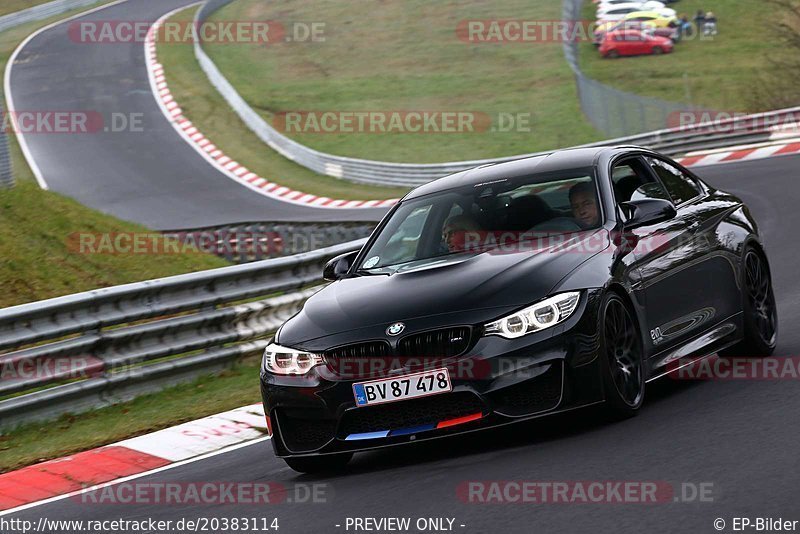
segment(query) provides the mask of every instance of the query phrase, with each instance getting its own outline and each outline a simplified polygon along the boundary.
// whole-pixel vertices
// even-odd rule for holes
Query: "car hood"
[[[480,324],[516,310],[547,296],[568,273],[609,246],[608,232],[601,229],[575,235],[558,245],[525,250],[524,246],[489,251],[465,258],[461,256],[449,257],[440,264],[389,275],[368,275],[340,280],[329,285],[311,297],[300,312],[283,325],[276,341],[281,344],[311,350],[316,350],[358,339],[386,338],[385,330],[391,323],[405,321],[407,332],[451,325]]]

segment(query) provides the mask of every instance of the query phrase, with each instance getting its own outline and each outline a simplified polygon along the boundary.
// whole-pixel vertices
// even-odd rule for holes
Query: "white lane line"
[[[85,11],[79,13],[55,22],[43,27],[26,37],[14,51],[7,62],[4,74],[4,91],[6,96],[7,112],[11,118],[12,122],[16,123],[14,112],[16,109],[10,85],[12,69],[17,57],[27,44],[42,33],[65,23],[85,16],[101,10],[109,8],[128,1],[129,0],[115,0],[117,1]],[[17,139],[24,156],[41,189],[45,190],[49,189],[42,172],[35,160],[30,149],[26,139],[20,128],[14,123]]]
[[[148,471],[132,475],[89,487],[28,504],[0,512],[0,517],[59,501],[68,498],[143,477],[213,457],[266,441],[272,438],[268,436],[259,438],[205,454],[170,464]]]

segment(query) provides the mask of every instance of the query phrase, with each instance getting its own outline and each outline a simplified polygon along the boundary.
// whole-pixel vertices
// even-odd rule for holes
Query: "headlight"
[[[264,369],[271,373],[281,375],[304,375],[315,366],[326,363],[323,355],[306,352],[274,344],[270,344],[265,349],[263,360]]]
[[[520,337],[530,333],[542,330],[560,323],[567,319],[575,310],[579,301],[580,292],[566,292],[548,298],[513,314],[485,325],[485,335],[498,335],[502,337],[511,339]]]

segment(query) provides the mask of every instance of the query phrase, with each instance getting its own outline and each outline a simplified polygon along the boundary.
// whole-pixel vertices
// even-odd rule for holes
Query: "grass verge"
[[[559,43],[468,43],[455,33],[459,23],[474,19],[557,20],[560,16],[560,1],[532,2],[525,0],[505,0],[501,2],[432,2],[417,0],[378,3],[369,9],[354,9],[350,3],[305,0],[283,3],[237,0],[214,14],[211,21],[272,20],[292,32],[296,21],[324,23],[324,42],[279,42],[268,44],[209,44],[205,49],[246,100],[270,122],[277,113],[295,111],[448,111],[473,112],[492,118],[492,127],[484,131],[444,133],[290,133],[292,138],[312,148],[339,155],[400,162],[438,162],[503,156],[550,149],[593,141],[600,138],[584,118],[578,104],[574,81]],[[502,128],[499,122],[500,113],[529,118],[529,126]]]
[[[118,441],[256,402],[260,400],[258,385],[259,360],[250,359],[216,376],[200,378],[194,382],[177,386],[124,403],[74,416],[68,414],[53,421],[26,425],[0,437],[0,473],[42,461],[67,455],[105,445]]]
[[[33,180],[20,180],[15,188],[0,191],[0,288],[0,307],[8,306],[88,290],[229,265],[225,260],[209,254],[197,253],[178,254],[82,253],[78,247],[79,234],[95,235],[126,233],[153,233],[146,228],[91,210],[72,200],[52,192],[40,190]]]
[[[368,186],[349,182],[317,174],[283,157],[264,144],[238,117],[208,80],[195,58],[192,46],[186,44],[162,43],[158,45],[158,60],[164,67],[170,90],[188,118],[217,146],[228,156],[244,165],[254,172],[268,180],[290,188],[317,195],[338,199],[364,200],[398,198],[407,192],[408,188]],[[191,21],[196,9],[190,8],[172,16],[171,21]]]
[[[765,111],[753,97],[753,88],[759,84],[766,73],[766,57],[776,52],[776,43],[769,37],[774,34],[769,31],[768,20],[772,13],[758,2],[733,0],[684,0],[672,6],[681,14],[685,13],[692,21],[697,10],[713,11],[718,18],[719,35],[710,38],[696,37],[682,41],[676,45],[673,53],[657,57],[650,56],[628,57],[617,60],[602,59],[591,43],[581,45],[581,68],[587,76],[621,90],[670,101],[685,102],[715,110],[745,112]],[[588,1],[582,14],[586,20],[594,20],[595,6]]]

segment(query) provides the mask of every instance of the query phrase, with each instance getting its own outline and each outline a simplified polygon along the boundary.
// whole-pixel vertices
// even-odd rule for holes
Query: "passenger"
[[[449,252],[454,252],[465,251],[467,242],[467,232],[474,232],[477,238],[477,232],[480,228],[478,224],[474,219],[467,215],[455,215],[447,220],[443,227],[442,236]]]
[[[590,182],[581,182],[571,187],[569,191],[569,198],[573,216],[578,224],[583,228],[591,228],[597,226],[600,221],[600,217],[594,185]]]

